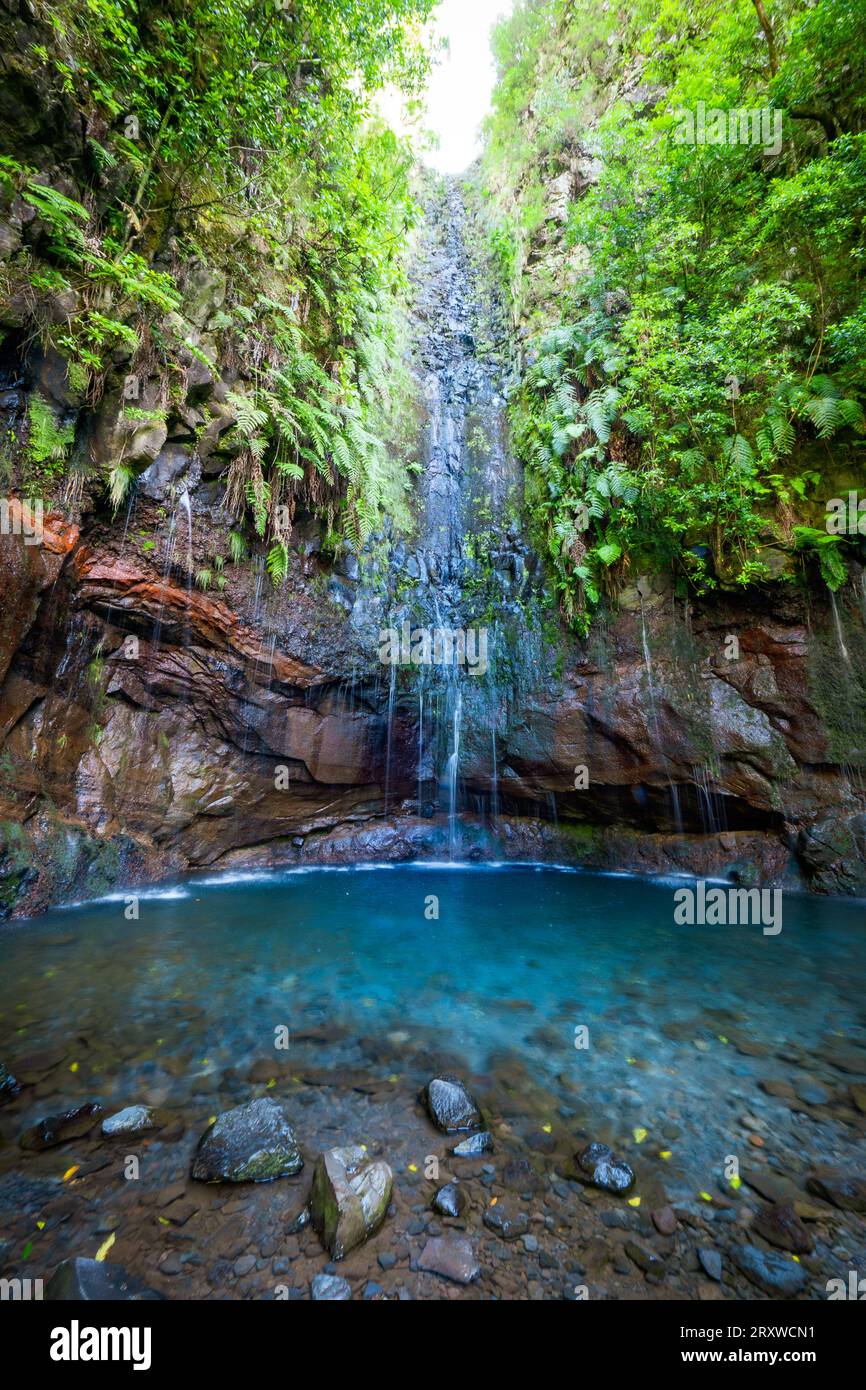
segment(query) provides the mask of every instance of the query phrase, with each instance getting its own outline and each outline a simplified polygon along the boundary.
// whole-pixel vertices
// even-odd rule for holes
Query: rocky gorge
[[[477,159],[462,174],[435,172],[376,105],[395,84],[411,111],[431,73],[424,35],[434,0],[297,0],[271,8],[253,0],[0,2],[0,1283],[34,1280],[55,1301],[822,1300],[849,1297],[866,1259],[866,949],[866,541],[863,534],[862,284],[863,112],[841,79],[861,52],[845,0],[822,0],[761,19],[751,0],[705,7],[518,0],[492,34],[497,77]],[[742,141],[684,153],[670,137],[671,111],[722,75],[731,94],[785,111],[785,141],[773,156]],[[836,91],[803,93],[817,52]],[[694,885],[700,912],[680,921],[673,904]],[[853,526],[832,532],[832,500],[846,499]],[[733,914],[706,915],[708,880]],[[774,902],[772,922],[732,909]]]
[[[219,592],[193,583],[227,547],[222,477],[232,458],[220,445],[234,423],[225,399],[237,377],[191,360],[184,391],[159,425],[123,423],[122,398],[110,392],[95,412],[69,404],[62,362],[40,352],[20,357],[13,321],[7,325],[4,406],[10,419],[24,416],[34,395],[87,430],[93,458],[108,458],[118,446],[140,475],[121,528],[81,502],[72,516],[48,510],[39,544],[27,544],[23,498],[0,542],[7,605],[2,629],[3,903],[14,916],[201,866],[439,857],[448,842],[446,764],[453,751],[454,702],[466,692],[467,710],[455,792],[463,852],[482,858],[536,858],[653,872],[681,871],[859,895],[865,887],[866,808],[859,758],[866,736],[860,690],[866,581],[855,572],[849,597],[785,594],[759,601],[735,594],[685,602],[655,575],[636,576],[603,626],[584,642],[549,640],[530,613],[545,580],[514,512],[518,480],[504,437],[504,381],[474,355],[481,311],[463,247],[442,239],[463,211],[456,187],[432,218],[417,272],[414,361],[420,458],[427,458],[416,509],[425,520],[415,544],[375,534],[359,554],[322,555],[322,529],[312,517],[295,528],[285,589],[269,596],[261,565],[227,566]],[[425,716],[423,666],[382,666],[383,629],[445,622],[436,597],[454,628],[493,614],[491,672],[429,687]],[[223,299],[221,281],[194,271],[182,333],[202,343]],[[442,372],[460,411],[458,426],[441,402]]]

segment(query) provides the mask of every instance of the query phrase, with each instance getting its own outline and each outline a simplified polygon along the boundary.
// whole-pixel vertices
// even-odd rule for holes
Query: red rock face
[[[404,859],[443,853],[443,817],[418,817],[416,695],[398,701],[387,755],[387,694],[369,664],[350,688],[346,639],[316,637],[317,614],[308,595],[291,598],[288,631],[263,634],[242,594],[230,602],[156,570],[138,554],[125,558],[98,532],[84,538],[59,518],[47,517],[42,545],[25,547],[19,535],[1,537],[0,570],[7,601],[0,612],[0,731],[4,738],[0,815],[7,827],[0,876],[7,909],[19,913],[195,866],[302,860]],[[666,603],[648,615],[651,670],[647,666],[637,614],[623,611],[608,631],[605,648],[575,646],[561,679],[544,672],[498,740],[496,796],[503,816],[492,835],[489,819],[463,817],[460,843],[474,857],[569,859],[604,868],[753,875],[765,882],[783,882],[796,864],[823,891],[866,891],[866,822],[862,794],[845,774],[811,675],[816,638],[795,606],[774,614],[715,609],[685,618]],[[493,793],[490,719],[470,712],[465,723],[461,773],[468,799]],[[725,637],[734,632],[740,645],[736,661],[725,657]]]

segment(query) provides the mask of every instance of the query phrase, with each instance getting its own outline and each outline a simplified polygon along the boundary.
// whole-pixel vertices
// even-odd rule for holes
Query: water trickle
[[[838,647],[843,661],[847,666],[851,667],[851,660],[849,651],[845,642],[837,600],[835,592],[831,590],[830,593],[831,605]]]

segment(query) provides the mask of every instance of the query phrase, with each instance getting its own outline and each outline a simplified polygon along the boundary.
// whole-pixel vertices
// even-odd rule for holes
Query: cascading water
[[[413,672],[399,683],[418,687],[410,698],[417,715],[416,781],[419,810],[447,813],[449,856],[460,856],[460,816],[465,784],[483,795],[489,815],[496,816],[500,800],[496,745],[501,711],[514,703],[514,660],[506,673],[495,668],[495,657],[506,648],[505,623],[523,627],[520,599],[529,579],[524,552],[513,518],[517,510],[518,474],[506,446],[504,354],[488,347],[498,333],[482,295],[470,252],[471,226],[458,183],[449,179],[430,197],[414,273],[414,370],[426,422],[423,452],[424,469],[419,489],[419,525],[412,549],[396,546],[392,563],[399,575],[399,599],[388,619],[397,631],[407,628],[413,640],[427,634],[426,655],[410,662]],[[386,739],[386,804],[390,806],[396,759],[394,735],[396,667],[392,666]],[[510,645],[529,655],[533,644],[525,640]]]

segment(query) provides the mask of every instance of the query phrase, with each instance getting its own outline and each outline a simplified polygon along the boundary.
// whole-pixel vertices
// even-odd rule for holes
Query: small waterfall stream
[[[394,547],[398,599],[387,618],[393,629],[410,634],[413,656],[399,658],[412,672],[391,670],[386,739],[386,813],[392,807],[396,769],[395,722],[417,721],[417,752],[411,760],[420,813],[430,808],[447,818],[449,856],[460,858],[460,814],[470,792],[475,803],[480,796],[491,819],[497,817],[500,801],[497,742],[502,711],[514,706],[512,667],[533,650],[530,641],[514,642],[514,630],[525,626],[520,600],[527,578],[525,551],[514,519],[519,507],[519,472],[506,449],[506,353],[490,346],[503,333],[483,295],[472,249],[473,230],[459,182],[450,178],[430,195],[413,272],[413,368],[424,418],[418,502],[418,528],[409,545]],[[497,670],[495,658],[509,649],[509,671]]]

